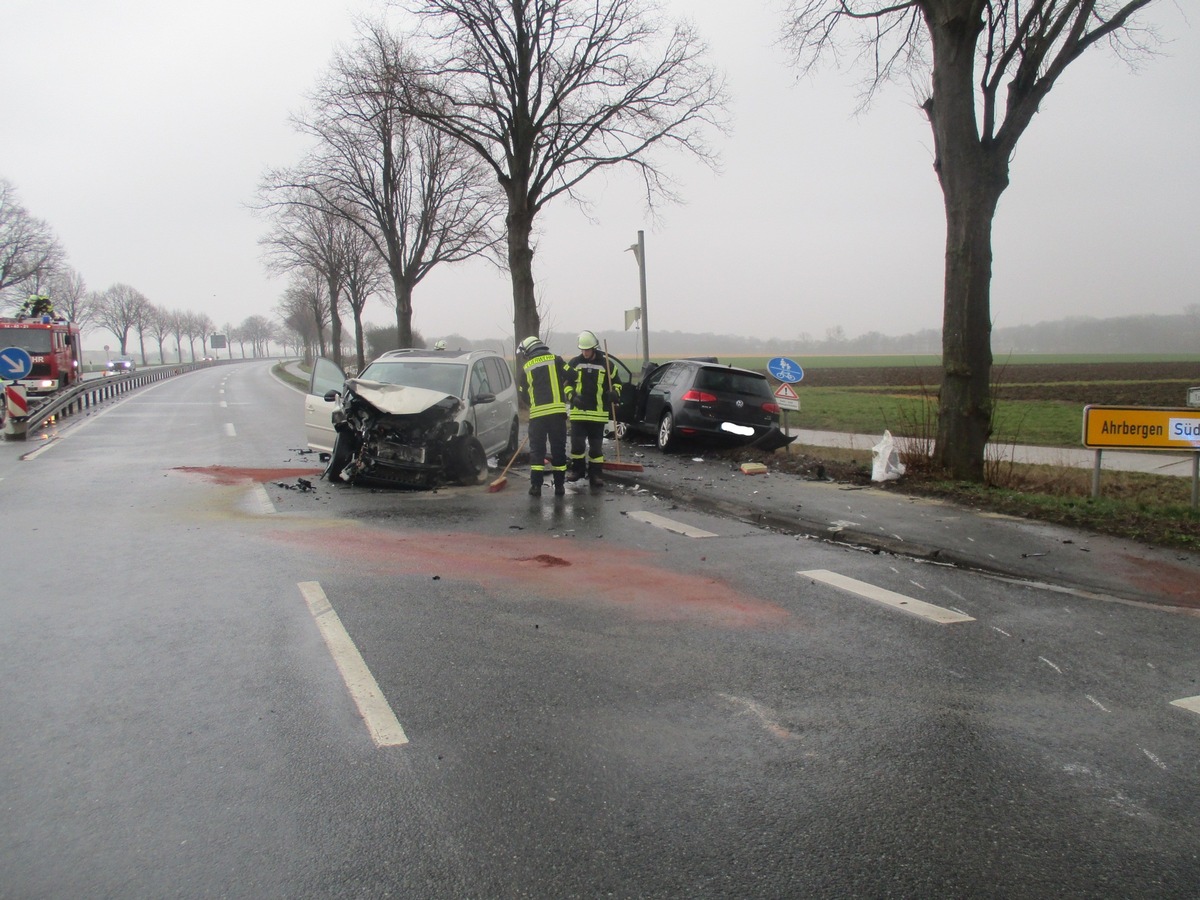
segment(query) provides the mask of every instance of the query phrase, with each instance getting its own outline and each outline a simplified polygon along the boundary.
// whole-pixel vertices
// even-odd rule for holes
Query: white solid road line
[[[1171,704],[1190,711],[1196,713],[1200,714],[1200,696],[1195,696],[1184,698],[1170,702]]]
[[[855,594],[867,599],[899,610],[939,624],[948,624],[975,621],[973,617],[940,607],[826,570],[799,571],[798,575],[805,576]]]
[[[640,511],[635,511],[628,514],[629,518],[644,522],[659,528],[693,538],[703,538],[716,537],[716,534],[666,518],[650,512]]]
[[[297,584],[308,605],[311,613],[376,746],[381,747],[407,744],[408,740],[394,713],[318,582],[304,582]]]

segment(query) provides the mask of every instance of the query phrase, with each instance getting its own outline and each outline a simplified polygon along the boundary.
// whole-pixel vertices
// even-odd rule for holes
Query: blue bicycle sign
[[[803,379],[804,373],[802,367],[793,360],[783,357],[776,357],[769,360],[767,367],[771,375],[780,381],[789,384],[798,382]]]

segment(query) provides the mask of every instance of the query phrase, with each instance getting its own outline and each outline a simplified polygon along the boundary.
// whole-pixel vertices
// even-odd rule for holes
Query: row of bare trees
[[[533,275],[535,219],[550,201],[561,196],[580,201],[583,181],[596,172],[624,166],[639,173],[649,209],[674,193],[657,151],[671,149],[711,163],[706,137],[724,126],[725,90],[691,25],[663,26],[643,0],[410,0],[417,27],[399,34],[382,21],[363,25],[357,47],[339,56],[297,126],[316,140],[316,149],[298,167],[271,172],[263,184],[264,204],[277,213],[277,228],[269,240],[272,266],[301,273],[291,289],[297,311],[309,308],[318,343],[327,320],[335,354],[339,353],[342,309],[355,310],[346,267],[349,227],[358,231],[390,280],[400,342],[410,342],[413,290],[432,266],[491,252],[503,240],[512,287],[514,338],[540,333],[541,319]],[[982,481],[985,444],[991,430],[991,226],[1018,140],[1064,69],[1092,46],[1108,43],[1120,52],[1143,49],[1133,17],[1156,0],[787,0],[780,38],[802,72],[852,46],[869,66],[866,97],[895,76],[909,80],[932,127],[947,220],[944,284],[943,367],[935,461],[957,479]]]
[[[167,361],[166,344],[173,338],[176,360],[183,361],[182,342],[187,339],[190,358],[195,361],[198,341],[202,357],[208,353],[208,338],[217,330],[207,314],[162,308],[150,302],[141,292],[126,284],[117,283],[102,291],[90,291],[82,275],[67,263],[67,255],[49,225],[24,208],[11,181],[0,179],[0,310],[16,311],[30,294],[50,296],[55,312],[80,326],[81,331],[100,327],[115,335],[121,355],[128,355],[130,338],[136,335],[142,363],[147,364],[146,341],[157,344],[159,359]],[[261,316],[251,315],[240,326],[224,326],[232,343],[238,343],[245,357],[247,343],[253,356],[268,355],[270,341],[283,342],[280,327]]]
[[[269,172],[259,194],[276,223],[265,241],[269,266],[296,274],[283,302],[292,311],[311,310],[312,344],[323,346],[326,323],[333,355],[340,354],[343,313],[353,315],[358,363],[364,362],[360,302],[379,291],[395,310],[399,345],[411,347],[414,290],[435,266],[483,256],[511,272],[514,339],[541,332],[541,316],[533,278],[535,219],[550,201],[562,195],[580,201],[579,185],[595,171],[626,164],[642,177],[648,207],[673,195],[656,151],[669,147],[712,162],[703,131],[723,127],[724,84],[704,60],[704,49],[690,24],[662,28],[641,0],[615,0],[599,5],[583,0],[531,0],[502,4],[484,0],[422,0],[414,5],[416,27],[400,32],[382,20],[361,23],[356,45],[339,54],[294,125],[314,140],[314,150],[298,165]]]

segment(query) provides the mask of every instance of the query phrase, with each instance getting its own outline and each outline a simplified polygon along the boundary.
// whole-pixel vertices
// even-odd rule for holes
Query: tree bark
[[[509,191],[509,211],[506,219],[507,231],[507,252],[513,292],[514,326],[514,341],[519,342],[528,336],[540,336],[540,322],[535,295],[535,287],[532,270],[533,251],[531,240],[534,215],[523,192]]]
[[[404,349],[413,347],[412,332],[412,301],[413,287],[392,265],[390,267],[396,304],[397,344],[399,348]]]
[[[947,224],[944,267],[943,370],[934,463],[956,480],[983,482],[986,444],[992,428],[990,291],[992,254],[992,224],[1000,196],[1008,184],[1008,155],[994,144],[981,141],[976,116],[974,88],[976,43],[983,21],[977,4],[932,3],[925,10],[934,55],[932,96],[923,106],[932,126],[936,151],[935,167],[943,192]]]

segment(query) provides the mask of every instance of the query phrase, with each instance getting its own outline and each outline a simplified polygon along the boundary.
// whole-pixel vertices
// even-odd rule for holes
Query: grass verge
[[[906,457],[907,472],[900,480],[873,485],[879,489],[901,494],[939,498],[971,509],[1054,523],[1161,547],[1191,551],[1200,550],[1200,515],[1191,509],[1191,479],[1186,478],[1104,470],[1100,498],[1091,498],[1091,470],[1068,467],[1006,463],[990,474],[991,483],[982,485],[954,482],[931,472],[919,461]],[[733,459],[762,461],[775,472],[787,472],[802,478],[869,486],[873,461],[871,451],[794,444],[768,455],[747,449],[727,451]]]

